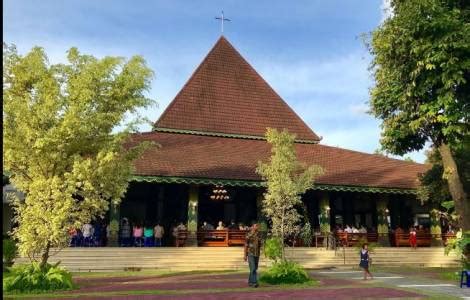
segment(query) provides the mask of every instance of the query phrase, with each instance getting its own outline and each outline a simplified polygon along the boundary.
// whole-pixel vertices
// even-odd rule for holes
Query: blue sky
[[[322,143],[365,152],[372,152],[379,147],[380,123],[367,113],[368,90],[373,82],[368,70],[370,58],[360,36],[374,29],[383,20],[385,4],[380,0],[337,0],[271,1],[238,0],[186,1],[155,1],[77,0],[61,1],[5,0],[4,4],[3,33],[5,42],[16,44],[20,52],[24,53],[36,45],[44,47],[52,63],[65,61],[65,51],[74,45],[82,52],[100,57],[107,55],[130,57],[135,54],[143,55],[156,75],[149,95],[158,101],[158,106],[142,112],[150,120],[156,120],[220,36],[220,23],[213,18],[223,9],[227,18],[233,21],[226,23],[224,34],[236,48],[317,134],[323,137]],[[420,162],[424,161],[424,153],[420,152],[407,155]],[[149,130],[151,126],[143,126],[142,130]]]

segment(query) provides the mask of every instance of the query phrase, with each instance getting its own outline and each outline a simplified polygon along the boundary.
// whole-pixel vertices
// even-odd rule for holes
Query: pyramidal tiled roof
[[[208,54],[153,127],[158,131],[169,129],[224,134],[231,134],[263,137],[268,127],[281,129],[285,128],[296,135],[297,139],[314,142],[320,139],[287,104],[251,66],[227,40],[223,35]]]

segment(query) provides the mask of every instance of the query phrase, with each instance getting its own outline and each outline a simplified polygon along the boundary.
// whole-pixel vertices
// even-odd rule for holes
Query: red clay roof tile
[[[192,177],[222,179],[261,180],[255,172],[258,161],[266,161],[270,155],[270,145],[263,140],[242,139],[157,132],[132,135],[133,142],[154,141],[162,146],[148,150],[139,159],[135,161],[136,175]],[[296,143],[298,159],[308,164],[316,164],[323,167],[325,174],[318,178],[317,183],[326,184],[392,188],[415,189],[418,185],[417,175],[427,170],[426,165],[392,159],[377,155],[369,154],[317,144],[308,144]]]
[[[191,77],[155,124],[154,128],[168,128],[182,130],[191,130],[231,134],[259,136],[264,136],[267,127],[282,129],[286,128],[291,132],[296,134],[298,139],[316,141],[320,139],[249,64],[225,38],[221,37]]]

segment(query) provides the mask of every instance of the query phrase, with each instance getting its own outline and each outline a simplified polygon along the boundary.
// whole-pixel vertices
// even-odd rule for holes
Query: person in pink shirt
[[[133,231],[134,245],[142,247],[143,243],[143,227],[138,223],[133,227]]]

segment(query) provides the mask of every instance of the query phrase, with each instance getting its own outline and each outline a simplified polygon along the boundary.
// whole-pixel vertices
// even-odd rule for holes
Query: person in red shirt
[[[410,246],[411,247],[415,249],[416,249],[417,245],[417,239],[416,234],[417,234],[415,229],[413,226],[410,230],[409,236],[409,240]]]

